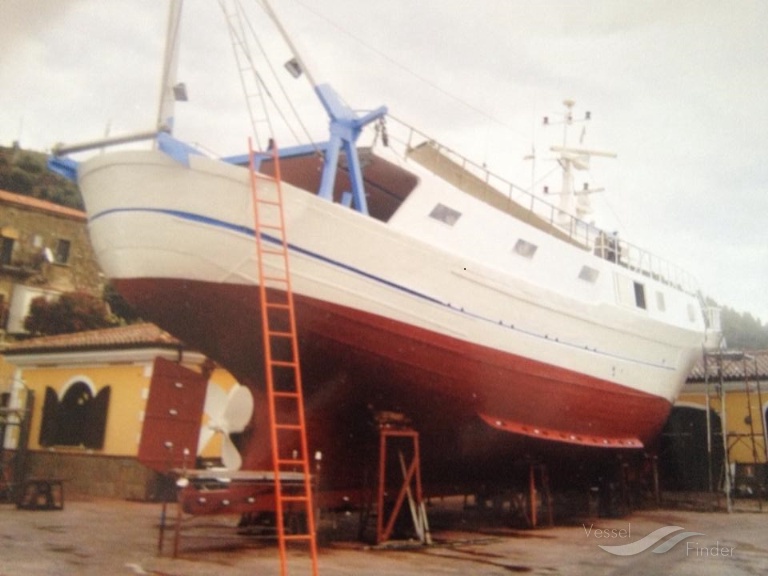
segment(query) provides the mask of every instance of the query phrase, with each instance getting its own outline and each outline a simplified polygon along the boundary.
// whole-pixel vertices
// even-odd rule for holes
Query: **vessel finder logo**
[[[685,531],[681,532],[684,528],[677,526],[667,526],[658,529],[652,532],[640,540],[627,544],[621,545],[600,545],[599,547],[608,553],[619,556],[630,556],[639,554],[655,546],[652,550],[653,553],[660,554],[666,553],[679,543],[692,536],[701,535],[705,535],[702,533]],[[663,540],[668,536],[672,534],[676,534],[664,541]]]

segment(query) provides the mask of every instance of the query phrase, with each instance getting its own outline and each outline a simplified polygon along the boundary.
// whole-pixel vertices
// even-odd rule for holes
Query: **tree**
[[[104,288],[103,294],[103,298],[114,316],[116,316],[120,323],[131,324],[142,321],[138,313],[118,292],[111,283],[107,283]]]
[[[84,205],[76,184],[48,170],[46,155],[38,152],[22,150],[16,146],[12,148],[7,148],[0,146],[0,189],[52,202],[77,209],[82,210]]]
[[[722,328],[728,347],[732,349],[751,350],[768,349],[768,326],[764,326],[758,318],[756,318],[749,313],[741,313],[725,305],[721,311],[721,318]]]
[[[30,311],[24,322],[25,329],[33,335],[49,335],[64,334],[114,326],[118,323],[110,313],[108,307],[102,299],[83,292],[69,292],[61,295],[58,299],[50,300],[42,296],[36,298],[31,302]]]

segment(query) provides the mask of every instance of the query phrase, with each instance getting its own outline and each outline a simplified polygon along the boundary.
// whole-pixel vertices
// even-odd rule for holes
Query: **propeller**
[[[200,452],[216,434],[222,434],[222,460],[225,468],[229,470],[239,470],[242,465],[242,458],[231,438],[231,434],[242,432],[250,422],[253,413],[254,405],[253,396],[247,387],[236,384],[226,395],[222,389],[215,385],[209,387],[205,405],[205,411],[209,417],[208,423],[201,431],[198,448]]]

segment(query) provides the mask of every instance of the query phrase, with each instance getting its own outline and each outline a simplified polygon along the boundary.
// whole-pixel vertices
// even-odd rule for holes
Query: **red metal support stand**
[[[418,432],[408,429],[380,428],[380,435],[378,496],[377,501],[378,511],[377,520],[376,543],[380,544],[389,540],[398,516],[407,496],[415,530],[420,540],[425,544],[431,544],[431,539],[423,497],[421,478],[419,443]],[[385,494],[387,490],[387,464],[390,459],[389,448],[390,441],[395,438],[405,438],[411,446],[411,456],[409,464],[401,449],[398,453],[403,478],[393,507],[385,522]]]

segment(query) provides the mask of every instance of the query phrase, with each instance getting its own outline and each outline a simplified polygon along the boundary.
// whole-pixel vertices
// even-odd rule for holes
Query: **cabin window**
[[[526,241],[522,239],[518,239],[514,247],[514,252],[524,257],[531,259],[533,258],[537,249],[536,245]]]
[[[599,271],[586,265],[582,267],[578,277],[580,279],[590,283],[595,283],[599,275]]]
[[[647,309],[646,293],[644,284],[621,274],[614,274],[617,300],[620,304],[630,307],[634,307],[642,309]]]
[[[666,309],[664,294],[661,292],[656,292],[656,299],[657,309],[660,311],[664,312]]]
[[[461,213],[451,208],[439,203],[432,210],[429,215],[430,217],[452,226],[457,222],[461,215]]]
[[[646,309],[646,305],[645,292],[644,285],[638,282],[634,282],[634,288],[635,302],[638,308]]]
[[[56,248],[54,256],[55,260],[54,261],[58,264],[66,264],[69,259],[71,243],[69,240],[59,239]]]

